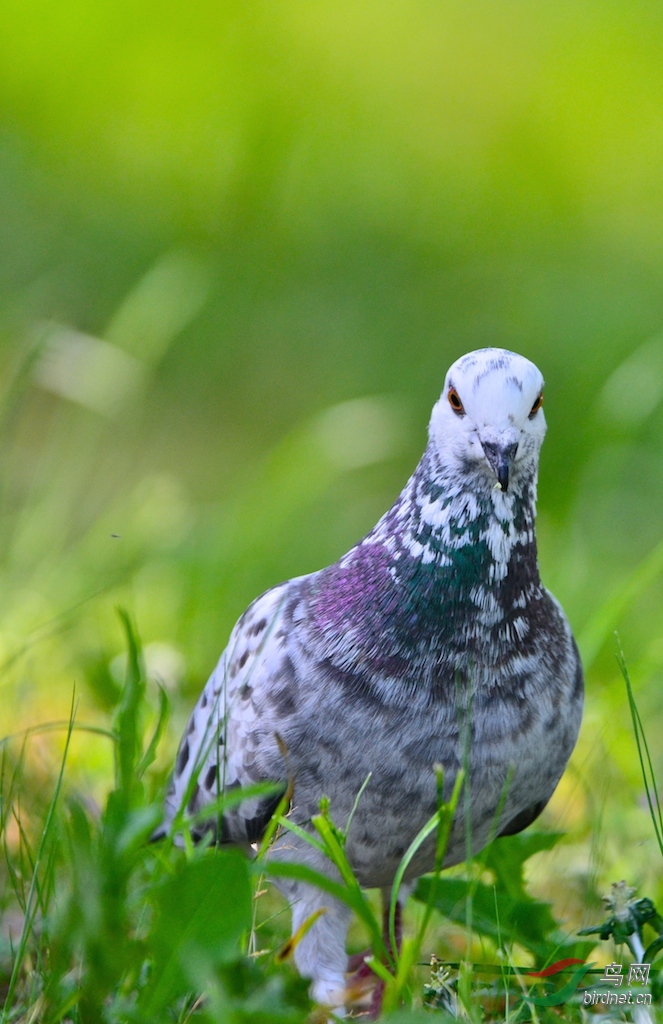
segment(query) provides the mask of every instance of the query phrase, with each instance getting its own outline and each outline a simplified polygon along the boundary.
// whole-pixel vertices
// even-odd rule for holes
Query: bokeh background
[[[164,773],[182,723],[246,602],[272,584],[333,561],[364,533],[395,498],[423,448],[428,417],[450,362],[469,349],[490,345],[510,347],[537,361],[545,374],[548,424],[540,478],[539,545],[544,579],[564,604],[579,639],[587,668],[588,702],[581,741],[543,825],[567,830],[567,842],[538,857],[532,884],[550,895],[570,928],[597,918],[595,895],[620,877],[660,900],[660,860],[648,815],[624,689],[615,658],[618,629],[659,775],[663,776],[663,8],[650,0],[513,0],[500,4],[459,0],[304,0],[181,3],[118,0],[4,0],[0,30],[0,734],[67,718],[75,689],[78,722],[105,724],[122,676],[124,641],[115,607],[127,607],[142,637],[156,705],[157,680],[168,689],[174,709],[160,767]],[[69,783],[98,800],[109,785],[111,753],[104,738],[75,735]],[[29,741],[35,776],[46,780],[57,763],[59,739],[47,733]]]

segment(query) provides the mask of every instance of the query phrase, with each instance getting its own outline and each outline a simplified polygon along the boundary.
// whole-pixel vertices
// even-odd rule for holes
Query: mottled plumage
[[[435,763],[443,764],[447,797],[461,763],[469,761],[468,786],[473,849],[478,852],[494,832],[496,812],[510,778],[497,831],[504,835],[519,831],[536,818],[552,795],[576,741],[582,713],[582,671],[575,643],[561,608],[540,582],[534,529],[538,456],[546,427],[540,399],[543,381],[538,369],[525,358],[498,348],[467,353],[452,366],[432,415],[426,451],[399,498],[368,535],[334,565],[276,587],[254,601],[241,618],[194,711],[180,748],[166,806],[169,821],[183,800],[193,770],[198,774],[189,809],[200,810],[223,790],[265,780],[294,781],[291,819],[304,827],[327,794],[335,822],[344,826],[363,781],[372,773],[350,827],[346,852],[363,886],[390,887],[400,857],[436,807]],[[312,979],[314,997],[338,1006],[342,1001],[348,911],[318,891],[293,881],[280,884],[293,907],[293,931],[320,905],[329,908],[298,945],[295,954],[301,972]],[[219,839],[246,845],[260,838],[275,802],[251,799],[226,814]],[[332,868],[315,849],[288,832],[276,840],[271,856],[306,862],[332,875]],[[446,861],[452,865],[466,856],[465,821],[459,820],[452,830]],[[432,868],[433,840],[412,861],[407,878],[412,879]]]

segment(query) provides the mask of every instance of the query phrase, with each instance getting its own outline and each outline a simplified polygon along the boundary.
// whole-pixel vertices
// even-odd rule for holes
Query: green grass
[[[193,845],[183,818],[184,850],[147,841],[161,813],[161,799],[183,720],[224,641],[223,623],[263,586],[293,572],[284,565],[290,546],[308,559],[326,559],[318,524],[330,501],[363,494],[361,516],[373,520],[389,475],[401,457],[396,447],[380,448],[381,431],[397,435],[407,422],[397,403],[378,399],[341,405],[308,419],[280,438],[213,512],[185,507],[179,490],[161,480],[129,500],[123,488],[90,516],[85,530],[68,519],[113,430],[112,423],[96,423],[76,450],[75,466],[66,462],[67,445],[82,425],[71,408],[56,405],[44,483],[37,473],[34,492],[5,503],[6,542],[2,566],[4,723],[1,778],[0,955],[4,1022],[17,1021],[292,1021],[307,1021],[312,1013],[306,989],[289,961],[287,908],[267,880],[281,870],[318,883],[352,906],[356,919],[350,938],[352,950],[371,945],[375,972],[385,979],[387,1014],[442,1013],[455,1006],[472,1021],[542,1021],[560,1012],[524,1003],[525,971],[568,957],[620,959],[620,949],[577,934],[604,917],[599,896],[622,876],[661,907],[661,809],[656,783],[660,754],[644,735],[656,736],[658,657],[654,643],[634,662],[626,693],[608,655],[615,625],[637,637],[630,625],[654,600],[661,570],[660,542],[640,558],[621,582],[597,592],[578,637],[588,670],[588,704],[579,747],[539,830],[498,841],[461,870],[424,877],[408,904],[402,956],[386,956],[376,901],[362,892],[344,858],[344,838],[323,801],[314,834],[340,872],[340,884],[308,876],[302,867],[247,862],[234,852]],[[3,407],[6,423],[30,403],[26,363]],[[425,828],[438,834],[438,869],[451,809],[442,807]],[[653,957],[660,955],[659,933],[649,921],[638,936]],[[555,590],[573,603],[573,580],[561,560]],[[344,461],[341,456],[356,431],[367,430],[369,442]],[[562,535],[543,516],[541,540],[554,548]],[[21,460],[8,461],[8,490],[19,487]],[[582,1019],[578,995],[562,1008],[566,1020]],[[133,614],[114,612],[117,598],[126,598]],[[148,631],[149,641],[142,649],[133,620]],[[49,477],[51,459],[61,462],[61,476]],[[292,826],[277,813],[271,828]],[[350,519],[344,528],[360,532],[360,522]],[[240,796],[224,796],[214,811]]]
[[[534,830],[493,842],[461,872],[440,874],[450,823],[461,810],[462,775],[448,806],[443,803],[406,853],[394,883],[391,912],[408,862],[428,834],[437,833],[436,869],[420,880],[409,908],[402,952],[387,954],[382,942],[379,912],[358,885],[344,852],[345,834],[333,824],[332,810],[323,799],[309,841],[319,844],[336,867],[340,880],[336,883],[303,867],[264,860],[270,837],[277,827],[291,827],[279,808],[257,858],[250,862],[238,850],[191,843],[185,818],[176,823],[186,833],[183,850],[169,838],[152,844],[149,837],[160,819],[163,772],[153,772],[169,706],[162,689],[156,706],[150,708],[142,652],[129,616],[120,612],[127,645],[126,672],[109,729],[96,731],[98,741],[112,745],[114,770],[103,805],[97,809],[78,788],[69,761],[72,742],[81,727],[74,698],[69,721],[61,725],[62,747],[58,774],[44,789],[35,789],[30,746],[37,734],[7,739],[2,747],[2,909],[5,940],[0,964],[3,1004],[1,1024],[12,1021],[83,1024],[119,1022],[304,1022],[313,1019],[306,985],[290,966],[287,918],[265,879],[286,875],[316,884],[351,906],[372,947],[374,972],[385,980],[385,1020],[415,1020],[424,1007],[436,1017],[452,1011],[475,1021],[546,1021],[557,1013],[525,1002],[523,992],[543,992],[524,980],[525,972],[568,957],[596,960],[595,939],[582,939],[556,918],[550,905],[529,892],[525,874],[531,857],[556,848],[564,836]],[[653,961],[663,952],[663,921],[650,913],[637,928]],[[583,1020],[578,993],[563,1005],[564,1020]],[[466,936],[464,955],[458,958],[450,944],[449,927]],[[663,998],[663,972],[655,965],[649,982],[655,995]],[[660,827],[655,782],[648,777],[653,825]],[[647,750],[635,702],[627,683],[641,749]],[[609,924],[600,936],[625,941]],[[219,801],[218,813],[239,795],[233,792]],[[542,989],[551,992],[561,985],[557,976]],[[436,957],[431,973],[424,965]],[[445,977],[439,961],[447,961]]]
[[[663,907],[660,804],[663,658],[663,458],[661,169],[663,124],[660,102],[663,23],[657,5],[626,1],[577,3],[393,0],[196,4],[6,0],[0,38],[0,705],[1,767],[0,958],[6,1020],[152,1015],[184,1020],[204,988],[203,1017],[301,1020],[309,1013],[305,989],[278,953],[288,938],[287,911],[274,889],[238,862],[228,866],[265,894],[226,913],[245,923],[228,946],[212,920],[190,935],[199,956],[172,949],[162,915],[209,884],[224,852],[146,843],[184,722],[239,613],[265,588],[335,561],[388,509],[420,455],[429,413],[449,364],[463,352],[492,343],[521,351],[540,365],[546,379],[548,433],[542,454],[537,535],[544,581],[565,606],[587,670],[587,703],[578,747],[538,830],[494,846],[467,868],[424,882],[406,910],[406,938],[453,967],[451,996],[469,1018],[518,1019],[521,968],[545,961],[606,917],[600,898],[620,878]],[[414,1002],[443,982],[406,960],[393,992]],[[365,920],[350,933],[352,950],[365,947],[379,911],[352,891]],[[618,629],[629,666],[628,694],[614,657]],[[591,953],[603,963],[622,954],[608,939]],[[133,630],[115,612],[127,607]],[[646,924],[642,942],[658,941]]]

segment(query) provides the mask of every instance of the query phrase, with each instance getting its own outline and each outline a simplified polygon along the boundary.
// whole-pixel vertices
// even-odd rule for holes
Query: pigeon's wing
[[[293,669],[287,653],[287,636],[283,627],[284,611],[299,580],[292,580],[265,593],[251,604],[234,627],[228,644],[194,708],[181,741],[165,805],[165,823],[158,834],[163,834],[181,809],[188,815],[197,814],[229,792],[264,782],[279,783],[277,792],[249,798],[205,820],[193,833],[215,830],[217,840],[244,843],[258,842],[288,784],[287,755],[279,736],[279,724],[288,711],[278,702],[285,678]]]

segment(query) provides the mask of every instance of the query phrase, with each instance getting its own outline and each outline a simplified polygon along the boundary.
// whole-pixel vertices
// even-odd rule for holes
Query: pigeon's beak
[[[508,489],[510,472],[518,449],[518,442],[500,443],[495,441],[481,440],[482,447],[489,465],[495,474],[501,488],[505,493]]]

